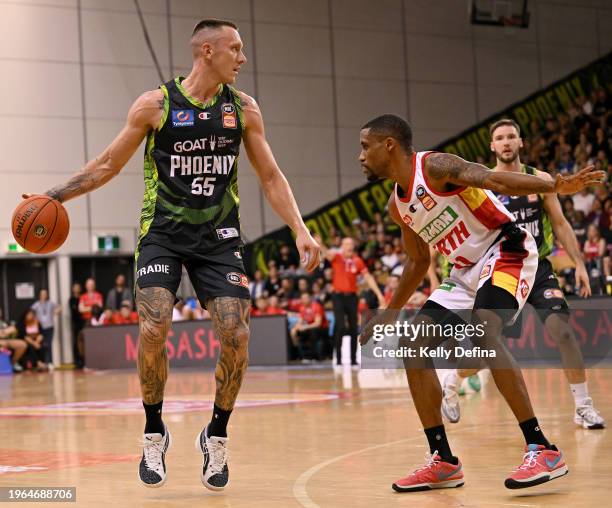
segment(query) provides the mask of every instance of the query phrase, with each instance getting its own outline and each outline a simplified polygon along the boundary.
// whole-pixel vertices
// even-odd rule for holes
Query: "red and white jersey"
[[[402,220],[410,227],[427,243],[432,246],[458,268],[472,266],[484,256],[486,250],[495,240],[502,225],[514,221],[513,215],[506,209],[491,191],[470,187],[462,187],[449,192],[439,193],[430,186],[422,167],[427,156],[434,152],[414,152],[412,158],[413,171],[405,198],[400,196],[397,183],[394,190],[395,202]]]

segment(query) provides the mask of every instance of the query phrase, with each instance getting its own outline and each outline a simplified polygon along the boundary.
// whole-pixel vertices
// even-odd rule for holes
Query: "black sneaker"
[[[165,455],[172,443],[170,434],[167,428],[165,428],[165,435],[158,433],[152,433],[144,434],[142,444],[143,448],[143,452],[139,467],[139,479],[144,486],[152,488],[157,488],[162,486],[166,481],[167,477],[165,461]]]
[[[204,486],[210,490],[219,491],[224,489],[229,483],[229,471],[227,463],[229,455],[229,451],[227,447],[228,438],[218,437],[214,436],[206,437],[206,428],[197,435],[195,443],[196,448],[203,456],[203,464],[200,473],[200,478]]]

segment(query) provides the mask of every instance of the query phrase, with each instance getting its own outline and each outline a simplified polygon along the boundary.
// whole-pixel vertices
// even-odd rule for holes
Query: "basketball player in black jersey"
[[[238,209],[237,166],[239,147],[242,140],[269,203],[296,235],[296,244],[302,263],[310,271],[319,264],[319,247],[306,228],[288,183],[278,166],[266,140],[261,112],[254,99],[230,86],[246,60],[238,30],[233,22],[209,19],[197,24],[190,39],[194,66],[186,78],[179,77],[154,90],[143,93],[132,105],[124,128],[106,149],[66,183],[45,193],[63,202],[100,187],[117,175],[146,137],[144,169],[145,190],[137,252],[136,296],[140,329],[138,368],[146,420],[139,476],[145,487],[160,487],[166,480],[165,454],[171,444],[170,433],[162,421],[162,403],[168,371],[166,341],[183,264],[201,302],[209,311],[222,347],[216,369],[216,393],[212,419],[196,438],[196,448],[204,455],[200,479],[208,489],[222,490],[229,482],[227,459],[227,423],[235,403],[248,362],[249,314],[249,290],[240,252],[240,227]]]
[[[576,266],[575,274],[580,296],[585,298],[591,295],[590,283],[581,252],[574,233],[563,213],[558,197],[554,194],[534,194],[526,196],[499,196],[500,200],[515,217],[517,223],[529,230],[536,241],[539,252],[539,262],[534,285],[527,300],[537,311],[548,332],[558,343],[565,374],[575,401],[574,422],[586,429],[602,429],[606,422],[595,408],[588,392],[583,358],[574,333],[569,323],[569,308],[547,256],[551,254],[555,235],[558,239]],[[501,119],[490,126],[491,150],[496,154],[497,164],[494,170],[530,174],[551,181],[552,177],[547,173],[521,163],[519,153],[523,145],[518,124],[513,119]],[[447,374],[444,380],[442,410],[447,419],[453,423],[459,422],[460,410],[457,394],[462,379],[476,373],[478,369],[458,369]],[[514,325],[504,330],[504,334],[509,337],[520,337],[522,320],[518,318]]]

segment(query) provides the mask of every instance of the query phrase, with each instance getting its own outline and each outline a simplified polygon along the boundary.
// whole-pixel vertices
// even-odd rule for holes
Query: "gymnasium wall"
[[[359,125],[379,113],[394,112],[409,117],[414,127],[416,147],[430,147],[612,49],[612,4],[606,0],[529,0],[532,21],[529,30],[471,26],[464,0],[139,0],[165,78],[190,71],[190,53],[186,42],[196,21],[204,17],[226,17],[239,23],[248,59],[237,86],[258,98],[277,160],[290,181],[303,212],[308,212],[364,183],[356,162]],[[10,237],[9,217],[22,192],[41,192],[61,182],[102,149],[121,128],[128,106],[144,90],[158,86],[159,80],[143,38],[132,0],[0,0],[0,182],[0,254],[5,252]],[[93,234],[118,233],[125,251],[133,250],[143,189],[141,170],[141,149],[118,177],[97,192],[66,204],[73,224],[69,238],[58,254],[90,253]],[[244,155],[239,180],[244,233],[251,240],[281,224],[263,200],[255,178]]]

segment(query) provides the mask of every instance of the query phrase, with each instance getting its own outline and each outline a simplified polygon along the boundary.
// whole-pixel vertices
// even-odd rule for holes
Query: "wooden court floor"
[[[462,422],[447,427],[454,453],[463,460],[466,479],[464,488],[407,494],[393,493],[391,483],[423,463],[427,447],[401,371],[352,371],[313,368],[292,370],[250,370],[229,426],[231,484],[224,493],[210,493],[199,482],[200,457],[194,449],[194,438],[209,418],[214,383],[213,372],[171,371],[164,407],[165,421],[173,435],[173,446],[167,454],[168,481],[161,489],[146,489],[136,480],[143,420],[136,372],[87,372],[57,371],[50,374],[27,374],[0,377],[0,422],[3,440],[0,449],[0,486],[77,486],[77,506],[148,507],[367,507],[408,506],[428,507],[457,506],[475,507],[512,506],[521,507],[550,506],[595,507],[610,506],[609,484],[612,477],[612,442],[609,430],[589,431],[576,427],[572,420],[573,402],[561,370],[534,370],[524,371],[539,418],[548,437],[565,452],[570,475],[531,489],[510,492],[502,485],[507,473],[522,461],[522,435],[491,380],[480,393],[462,397]],[[593,398],[608,421],[612,421],[612,368],[590,371],[589,382]]]

